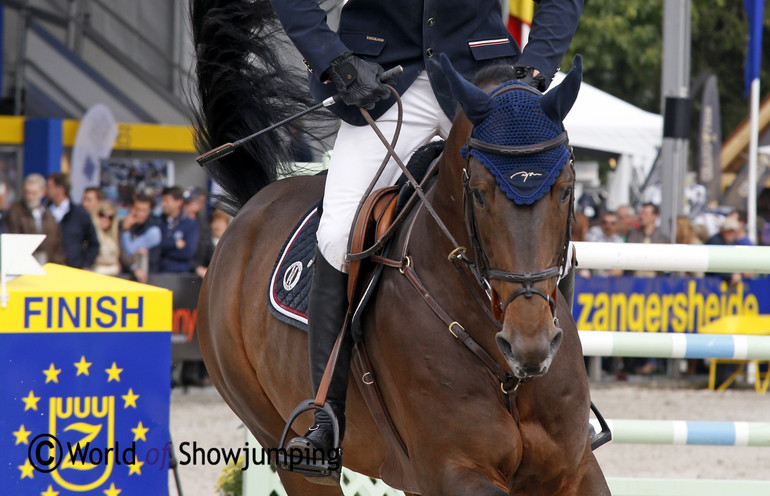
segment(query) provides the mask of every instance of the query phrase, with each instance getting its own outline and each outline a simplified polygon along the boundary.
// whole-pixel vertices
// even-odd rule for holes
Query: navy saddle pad
[[[275,316],[282,321],[307,331],[307,318],[308,296],[310,290],[313,272],[313,262],[316,243],[316,233],[319,223],[321,201],[309,209],[294,229],[284,245],[276,261],[270,281],[268,293],[268,300],[270,309]]]
[[[268,291],[269,308],[276,317],[284,322],[306,331],[308,327],[307,313],[308,299],[313,273],[313,261],[317,242],[316,235],[320,217],[322,200],[318,201],[305,214],[292,231],[280,252],[273,270]],[[439,140],[424,146],[414,153],[408,164],[409,170],[418,181],[422,180],[430,165],[443,151],[445,143]],[[413,191],[403,175],[396,184],[402,185],[396,210],[400,211]]]

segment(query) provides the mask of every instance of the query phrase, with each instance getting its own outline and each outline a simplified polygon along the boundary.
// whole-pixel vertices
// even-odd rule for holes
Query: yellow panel
[[[770,315],[731,315],[719,318],[706,325],[699,330],[699,333],[714,334],[731,334],[754,335],[770,335]]]
[[[8,282],[9,301],[6,309],[0,308],[0,334],[23,332],[35,333],[48,332],[140,332],[155,331],[170,332],[172,328],[172,292],[165,289],[54,264],[44,266],[47,276],[22,276]]]
[[[118,123],[119,132],[114,146],[116,150],[186,153],[197,154],[193,142],[193,131],[191,127],[171,125],[132,123]],[[4,116],[0,118],[0,144],[20,145],[24,143],[24,117]],[[62,122],[62,144],[66,147],[73,147],[75,142],[80,121],[65,118]]]
[[[17,145],[21,145],[24,141],[24,118],[16,116],[0,116],[0,144]]]
[[[76,137],[77,131],[80,125],[80,121],[68,119],[64,119],[62,122],[62,141],[63,146],[68,147],[73,147]]]
[[[124,123],[118,123],[118,136],[114,145],[115,150],[132,151],[149,151],[187,153],[197,153],[193,143],[192,127],[156,124]],[[63,126],[63,145],[70,148],[74,145],[80,121],[65,120]]]
[[[119,132],[116,141],[115,148],[121,150],[197,153],[193,143],[193,136],[191,127],[154,124],[119,124]]]

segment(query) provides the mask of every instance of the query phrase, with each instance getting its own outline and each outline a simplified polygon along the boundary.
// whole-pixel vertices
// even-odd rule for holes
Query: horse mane
[[[212,0],[190,0],[193,39],[197,58],[197,100],[193,105],[196,148],[202,152],[243,138],[297,113],[315,103],[307,90],[307,76],[304,70],[287,62],[287,54],[295,53],[283,31],[269,0],[242,1]],[[258,191],[281,176],[291,175],[301,172],[293,163],[291,155],[291,133],[284,127],[266,133],[239,148],[233,153],[206,167],[208,173],[226,192],[219,198],[225,210],[234,215]],[[323,124],[331,121],[331,113],[314,112],[313,129],[293,126],[305,140],[316,145],[331,134]]]
[[[504,62],[496,62],[485,66],[478,70],[473,79],[473,84],[478,87],[482,87],[487,84],[492,85],[499,85],[511,80],[516,79],[516,72],[512,63]]]

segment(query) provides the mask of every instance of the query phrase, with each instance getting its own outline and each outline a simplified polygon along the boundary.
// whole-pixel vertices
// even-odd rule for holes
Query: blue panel
[[[24,126],[24,176],[37,172],[45,177],[52,173],[60,171],[63,150],[62,139],[62,121],[58,119],[26,119]]]
[[[696,333],[704,326],[721,317],[745,314],[770,314],[770,278],[746,279],[734,287],[728,285],[718,277],[695,278],[675,277],[662,277],[644,278],[628,276],[614,277],[603,277],[595,276],[589,278],[575,277],[575,304],[573,308],[573,315],[580,330],[597,330],[618,331]]]
[[[696,358],[706,356],[714,358],[719,358],[730,359],[734,358],[734,340],[732,335],[687,335],[687,346],[685,358]]]
[[[4,96],[3,89],[3,82],[4,60],[3,56],[4,54],[4,10],[4,6],[0,4],[0,97]]]
[[[0,334],[0,403],[3,412],[0,416],[0,475],[3,496],[42,494],[50,486],[62,496],[73,494],[102,495],[113,485],[124,494],[167,495],[168,482],[170,369],[170,334],[163,332],[127,332],[123,333]],[[67,453],[80,443],[81,451],[76,452],[74,464]],[[79,463],[83,455],[87,456],[88,465]],[[90,440],[88,452],[84,446]],[[104,456],[111,447],[110,456]],[[63,447],[60,455],[57,446]]]
[[[702,444],[731,446],[735,444],[736,439],[735,426],[733,422],[708,422],[688,421],[687,424],[688,433],[687,438],[687,444]]]

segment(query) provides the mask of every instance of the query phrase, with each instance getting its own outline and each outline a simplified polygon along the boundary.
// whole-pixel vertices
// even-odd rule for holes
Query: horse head
[[[502,322],[495,340],[507,363],[518,378],[527,379],[545,375],[561,342],[562,334],[556,313],[557,283],[566,266],[574,196],[574,173],[572,152],[562,122],[576,99],[582,76],[581,58],[577,56],[569,73],[562,83],[545,95],[515,80],[500,84],[499,80],[480,88],[470,83],[454,70],[447,58],[442,55],[442,64],[453,93],[472,125],[470,135],[461,153],[467,164],[463,172],[466,226],[475,254],[475,264],[481,277],[488,282],[495,310]]]

